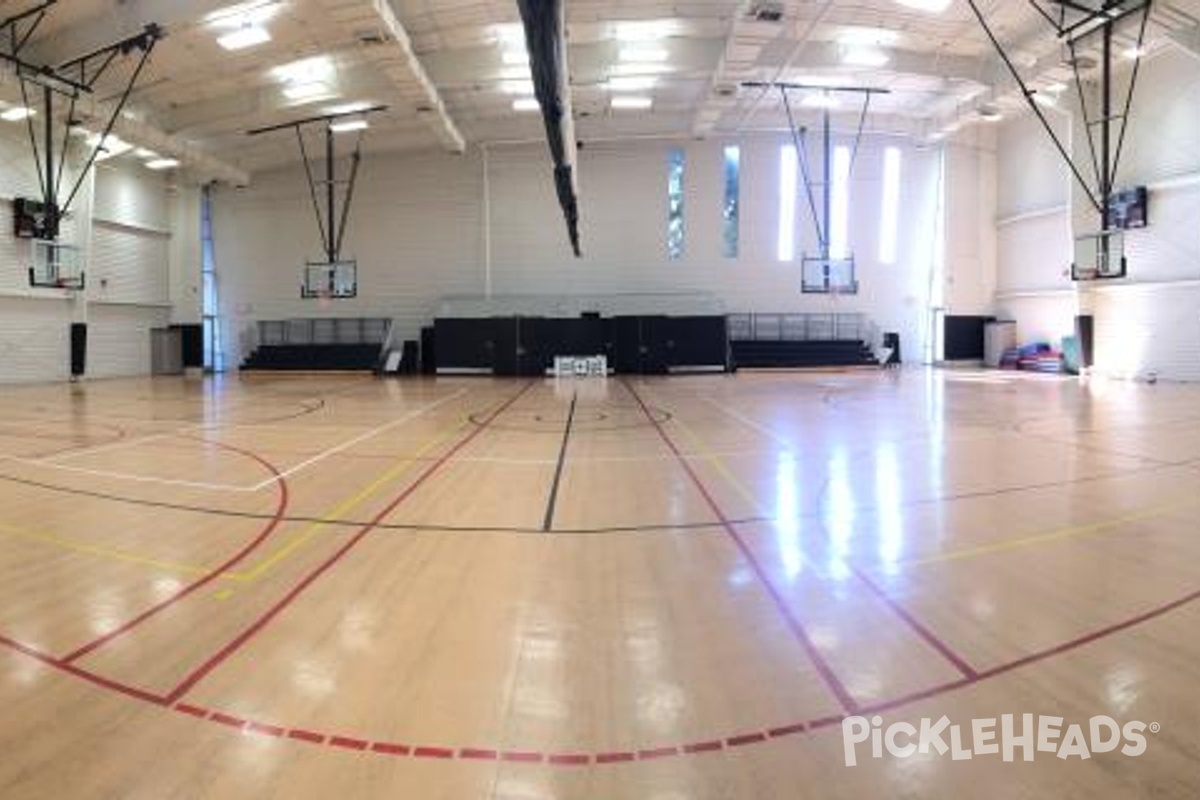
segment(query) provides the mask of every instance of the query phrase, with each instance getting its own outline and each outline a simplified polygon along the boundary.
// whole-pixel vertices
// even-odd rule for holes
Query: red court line
[[[764,567],[712,496],[691,465],[630,383],[622,379],[623,384],[639,405],[646,416],[689,477],[707,504],[771,598],[786,624],[796,638],[830,691],[845,711],[853,713],[858,709],[858,704],[810,639],[805,628],[792,612],[785,599],[770,579]]]
[[[290,729],[184,703],[175,703],[172,709],[189,717],[246,731],[281,737],[310,744],[370,752],[385,756],[469,760],[474,759],[499,760],[501,751],[476,748],[455,749],[439,746],[408,745],[329,735],[301,728]],[[764,743],[770,740],[801,733],[815,734],[823,729],[841,726],[842,716],[830,715],[763,731],[744,733],[726,738],[632,751],[607,751],[595,753],[540,753],[536,751],[503,751],[522,760],[544,762],[553,766],[611,765],[676,755],[699,755]],[[858,712],[864,715],[878,714],[924,700],[939,697],[988,679],[1075,649],[1156,618],[1200,599],[1200,589],[1131,618],[983,671],[974,679],[963,678],[900,697],[864,706]],[[44,664],[92,682],[99,686],[154,705],[164,706],[163,699],[138,689],[113,682],[61,661],[32,647],[0,635],[0,644]]]
[[[529,390],[535,383],[530,382],[496,409],[467,435],[434,462],[331,555],[306,576],[249,626],[183,679],[165,698],[169,704],[181,698],[228,658],[262,630],[322,575],[329,570],[358,544],[384,519],[403,503],[422,485],[460,451],[484,431],[491,422]]]
[[[886,605],[922,639],[955,667],[966,679],[973,680],[978,677],[978,672],[946,643],[919,621],[871,580],[866,574],[854,566],[849,566],[851,571],[868,589],[874,595]]]
[[[218,578],[225,572],[239,563],[258,548],[276,529],[285,515],[289,502],[288,485],[275,466],[256,454],[243,449],[214,442],[217,446],[249,457],[262,465],[275,476],[278,489],[278,502],[273,516],[255,537],[229,559],[202,577],[113,630],[67,654],[62,660],[64,664],[69,664],[93,652],[182,600]]]

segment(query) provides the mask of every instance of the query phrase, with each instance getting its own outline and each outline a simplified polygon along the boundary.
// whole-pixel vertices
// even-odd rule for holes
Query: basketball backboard
[[[303,269],[301,295],[303,299],[341,299],[357,297],[357,264],[355,260],[333,262],[308,262]]]
[[[827,258],[805,255],[802,261],[802,292],[807,293],[832,294],[857,294],[858,287],[856,275],[854,256],[843,258]]]
[[[29,279],[31,287],[48,288],[61,288],[79,290],[84,289],[84,260],[82,250],[75,246],[47,240],[35,239],[31,241],[31,260],[29,270]]]
[[[1073,281],[1086,281],[1122,278],[1126,276],[1127,268],[1124,246],[1124,231],[1116,229],[1076,237],[1074,244],[1074,252],[1071,272]]]

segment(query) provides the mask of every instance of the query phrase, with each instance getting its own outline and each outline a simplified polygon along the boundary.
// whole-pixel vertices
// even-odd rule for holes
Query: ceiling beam
[[[345,34],[357,40],[367,33],[377,38],[381,34],[385,41],[381,44],[363,45],[363,52],[392,83],[398,95],[398,100],[387,99],[394,113],[411,112],[427,124],[445,150],[457,153],[465,151],[465,141],[455,122],[450,116],[438,90],[415,53],[409,35],[387,0],[319,0],[319,5],[326,11],[326,17]]]

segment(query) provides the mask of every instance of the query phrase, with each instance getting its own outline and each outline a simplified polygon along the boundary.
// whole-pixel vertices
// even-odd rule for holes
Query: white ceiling
[[[250,138],[244,132],[359,102],[388,104],[388,112],[373,117],[367,140],[371,149],[461,148],[462,144],[539,138],[543,131],[538,114],[512,110],[525,67],[504,54],[520,48],[516,0],[252,0],[271,7],[261,21],[271,41],[234,52],[219,47],[215,38],[226,31],[211,20],[234,4],[227,0],[63,0],[53,7],[22,56],[38,63],[54,64],[158,22],[168,30],[139,82],[119,131],[138,144],[172,152],[194,164],[207,158],[248,172],[299,158],[287,134]],[[572,96],[580,139],[666,135],[725,135],[786,128],[778,93],[741,88],[742,81],[824,82],[889,89],[892,94],[873,100],[870,128],[922,135],[935,131],[957,116],[972,120],[976,106],[1010,92],[1012,86],[965,0],[956,0],[942,13],[921,12],[893,0],[776,0],[785,13],[780,23],[753,22],[747,13],[751,0],[566,0]],[[1061,48],[1029,2],[1022,0],[980,0],[980,6],[1028,76],[1044,83],[1065,78]],[[1195,42],[1200,0],[1158,0],[1150,34],[1155,47]],[[327,74],[318,74],[329,96],[305,103],[286,99],[276,67],[310,58],[327,58]],[[867,49],[888,56],[879,67],[846,67],[847,37],[865,39]],[[101,101],[114,101],[134,61],[129,59],[105,76],[96,95]],[[619,111],[610,106],[614,94],[646,95],[654,101],[649,111]],[[615,77],[653,81],[651,88],[614,92],[607,83]],[[37,0],[0,0],[3,18],[34,5]],[[628,50],[665,58],[656,65],[630,62]],[[17,102],[10,69],[0,96]],[[858,113],[854,100],[840,108],[847,126]],[[800,108],[802,120],[815,111]]]

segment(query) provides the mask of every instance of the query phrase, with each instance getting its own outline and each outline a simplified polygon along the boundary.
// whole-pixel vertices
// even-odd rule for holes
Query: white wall
[[[1126,235],[1129,277],[1121,281],[1073,285],[1065,273],[1071,260],[1072,230],[1082,235],[1098,228],[1098,218],[1072,180],[1033,118],[1027,116],[1003,125],[999,141],[1000,187],[998,192],[999,272],[997,307],[1015,317],[1023,339],[1043,338],[1053,340],[1071,332],[1076,309],[1096,315],[1096,367],[1099,372],[1118,377],[1140,377],[1152,372],[1169,379],[1200,380],[1200,146],[1200,62],[1178,50],[1169,50],[1143,64],[1117,183],[1118,188],[1146,185],[1150,188],[1150,227]],[[1087,153],[1079,119],[1055,115],[1056,124],[1076,153]]]
[[[33,289],[28,284],[31,244],[11,235],[13,197],[41,197],[33,157],[19,126],[6,126],[0,133],[0,382],[63,380],[69,375],[69,326],[72,321],[89,321],[88,377],[106,377],[149,373],[149,329],[166,323],[170,315],[169,249],[171,237],[165,176],[149,172],[128,157],[98,164],[94,173],[86,178],[63,226],[60,241],[82,247],[85,251],[87,287],[81,294],[55,289]],[[79,162],[70,163],[62,186],[64,195],[72,187]]]
[[[374,156],[364,161],[345,251],[359,261],[359,298],[326,303],[299,299],[300,265],[321,252],[304,174],[299,165],[260,177],[247,189],[221,189],[214,195],[214,234],[227,341],[242,349],[229,355],[235,364],[253,341],[246,333],[256,320],[329,315],[395,317],[401,337],[412,338],[433,318],[443,297],[484,295],[609,296],[621,293],[706,293],[730,312],[841,311],[866,313],[884,329],[901,331],[910,353],[920,352],[926,331],[932,262],[939,252],[937,212],[942,173],[941,150],[916,148],[903,141],[870,138],[862,147],[851,188],[852,243],[858,263],[860,295],[836,299],[800,293],[800,264],[777,261],[779,163],[784,137],[742,139],[740,257],[728,260],[722,254],[722,150],[728,140],[587,144],[580,157],[582,259],[571,258],[544,145],[497,146],[460,157],[437,154]],[[988,239],[994,215],[990,188],[990,154],[974,144],[955,147],[947,172],[969,202],[958,209],[970,231],[962,236],[950,280],[961,289],[955,304],[967,314],[991,304],[995,265]],[[897,264],[879,264],[878,248],[883,148],[893,143],[902,149],[902,189]],[[667,255],[667,153],[672,146],[685,149],[685,254],[674,262]],[[805,202],[797,202],[798,251],[816,249]]]

